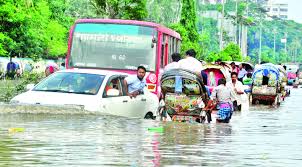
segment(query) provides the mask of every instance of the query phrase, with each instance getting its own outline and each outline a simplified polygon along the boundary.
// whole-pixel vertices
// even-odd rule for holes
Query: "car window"
[[[93,95],[97,94],[105,76],[104,75],[92,74],[85,73],[63,72],[58,72],[60,73],[55,73],[49,77],[39,83],[33,90],[34,91],[43,91],[58,92],[69,93],[84,94],[88,94]]]
[[[122,96],[123,94],[122,83],[120,79],[121,78],[116,76],[111,78],[110,78],[107,83],[105,87],[104,95],[102,96],[107,97],[107,91],[110,89],[115,89],[119,91],[119,96]]]
[[[124,78],[125,80],[126,76],[121,76],[120,78],[122,85],[122,95],[125,96],[126,96],[126,90],[123,83],[124,83]]]

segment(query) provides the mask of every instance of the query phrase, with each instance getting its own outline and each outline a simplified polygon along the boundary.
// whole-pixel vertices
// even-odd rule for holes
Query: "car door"
[[[137,111],[139,111],[142,115],[142,117],[146,117],[145,116],[148,112],[149,107],[150,103],[149,104],[150,100],[150,99],[147,98],[147,94],[146,91],[148,91],[146,87],[144,90],[144,94],[141,94],[136,97],[137,102],[136,102],[137,104],[136,109],[137,107]]]
[[[106,113],[113,114],[111,115],[116,115],[128,117],[139,117],[141,116],[134,112],[136,110],[136,106],[137,100],[132,98],[132,99],[128,96],[126,96],[123,87],[123,80],[124,76],[113,76],[108,79],[108,80],[104,89],[103,94],[103,107]],[[118,89],[120,93],[118,96],[108,96],[106,92],[107,92],[107,90],[112,88],[114,89]],[[116,82],[113,84],[111,83]]]
[[[123,89],[123,95],[127,101],[128,102],[126,102],[128,106],[127,107],[129,108],[128,113],[132,117],[144,118],[145,114],[145,109],[143,107],[141,102],[142,98],[142,96],[141,98],[139,94],[136,98],[131,98],[128,96],[126,94],[124,85],[122,85]],[[121,76],[120,79],[121,79],[121,83],[123,83],[125,78],[127,77],[125,76]]]

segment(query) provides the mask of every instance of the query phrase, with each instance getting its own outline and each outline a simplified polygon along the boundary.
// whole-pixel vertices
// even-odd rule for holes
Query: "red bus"
[[[133,75],[139,65],[143,65],[147,70],[146,79],[147,83],[147,87],[151,92],[156,93],[159,97],[160,93],[159,78],[163,70],[164,66],[171,62],[171,54],[180,51],[180,36],[177,32],[158,24],[150,22],[130,20],[106,19],[80,19],[71,27],[68,44],[68,51],[66,61],[66,68],[84,68],[105,69],[125,72]]]

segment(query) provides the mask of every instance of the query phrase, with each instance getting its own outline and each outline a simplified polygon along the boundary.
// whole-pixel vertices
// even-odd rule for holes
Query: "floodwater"
[[[49,110],[42,108],[43,112],[35,109],[30,112],[17,112],[21,108],[0,106],[0,167],[61,166],[119,166],[142,167],[165,166],[169,167],[176,166],[218,166],[232,167],[253,166],[270,166],[279,167],[298,166],[302,165],[302,120],[301,113],[302,89],[294,89],[286,100],[279,108],[273,108],[266,106],[252,106],[249,111],[234,114],[230,124],[219,124],[213,123],[209,124],[163,123],[159,121],[130,119],[105,115],[75,112],[71,109],[60,110],[55,108]],[[159,130],[149,131],[150,127],[163,127],[163,133]],[[19,128],[19,130],[12,129]]]

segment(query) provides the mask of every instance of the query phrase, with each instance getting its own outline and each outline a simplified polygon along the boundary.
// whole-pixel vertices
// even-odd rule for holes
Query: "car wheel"
[[[155,119],[152,112],[148,112],[145,116],[144,119]]]

